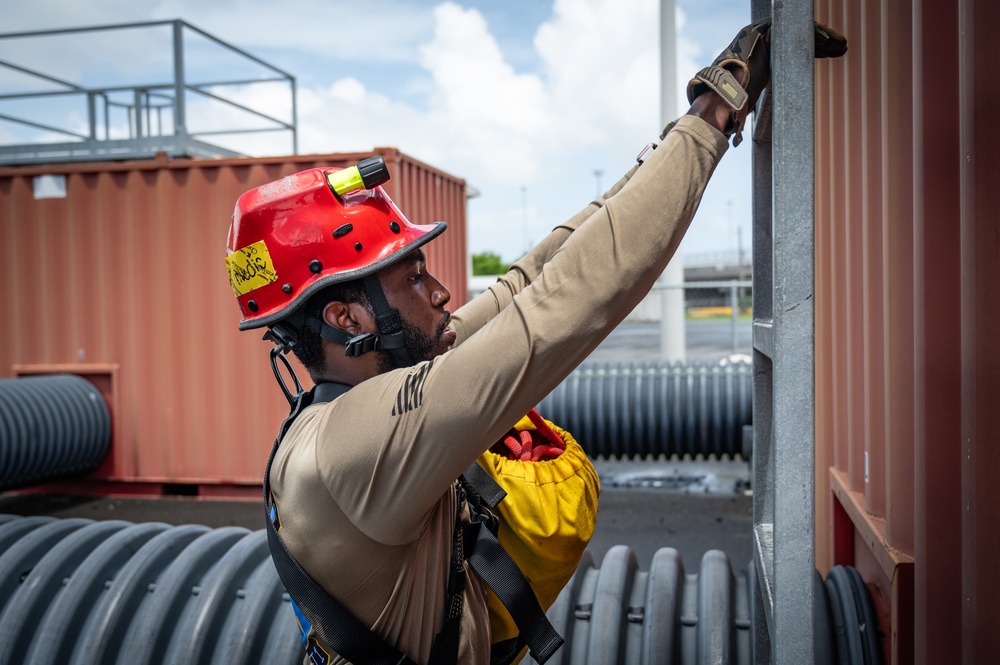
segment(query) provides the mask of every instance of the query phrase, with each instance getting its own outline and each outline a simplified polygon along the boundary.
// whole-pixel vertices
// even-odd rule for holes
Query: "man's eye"
[[[410,277],[410,281],[416,283],[422,280],[423,276],[420,272],[415,274]]]

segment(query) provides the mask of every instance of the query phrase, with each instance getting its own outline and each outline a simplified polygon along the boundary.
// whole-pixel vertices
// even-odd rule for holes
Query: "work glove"
[[[733,146],[738,146],[742,139],[742,128],[749,110],[754,108],[761,93],[770,81],[770,42],[771,18],[765,18],[741,29],[729,46],[720,53],[710,66],[699,71],[689,82],[687,92],[689,103],[707,90],[712,90],[721,96],[732,109],[731,119],[726,129],[726,137],[733,136]],[[820,58],[840,57],[847,52],[847,39],[832,28],[819,23],[814,23],[815,57]]]

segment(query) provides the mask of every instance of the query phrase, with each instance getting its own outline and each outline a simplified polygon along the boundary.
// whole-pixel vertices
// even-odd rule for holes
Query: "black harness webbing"
[[[264,495],[268,543],[272,558],[280,578],[291,598],[301,607],[309,608],[311,614],[318,616],[317,624],[325,641],[342,656],[353,663],[369,663],[373,665],[415,665],[410,659],[380,638],[320,586],[302,569],[289,552],[277,532],[271,510],[272,504],[269,478],[271,466],[279,445],[296,417],[308,406],[317,401],[329,401],[346,392],[349,387],[341,384],[325,383],[319,385],[312,391],[299,393],[291,412],[282,425],[268,461],[264,477]]]
[[[563,639],[552,627],[524,575],[496,538],[497,519],[485,507],[494,508],[507,494],[484,469],[475,462],[460,476],[456,501],[458,513],[465,498],[473,521],[464,524],[456,514],[451,567],[448,583],[444,623],[433,644],[429,664],[450,665],[456,662],[465,576],[462,560],[468,560],[469,564],[504,604],[519,630],[520,636],[492,645],[490,665],[506,665],[527,645],[534,659],[542,665],[563,643]],[[350,386],[330,382],[318,383],[312,391],[298,393],[290,414],[282,424],[267,463],[263,485],[268,543],[271,555],[280,578],[291,598],[316,628],[325,642],[340,655],[356,665],[416,665],[410,658],[384,641],[311,578],[294,559],[277,532],[277,512],[271,496],[269,476],[274,457],[285,435],[302,410],[313,404],[332,401],[349,390]],[[315,648],[306,634],[307,650]]]

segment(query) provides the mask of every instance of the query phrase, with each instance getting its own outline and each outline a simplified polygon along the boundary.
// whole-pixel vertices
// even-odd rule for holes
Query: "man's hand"
[[[688,84],[687,95],[693,111],[712,107],[710,115],[714,117],[720,115],[716,105],[707,100],[698,100],[702,95],[709,94],[721,98],[729,108],[726,121],[720,129],[728,136],[733,136],[733,146],[738,145],[742,139],[742,130],[747,114],[754,108],[761,93],[770,81],[770,46],[771,18],[766,18],[743,28],[725,50],[707,67],[698,72]],[[847,50],[847,40],[843,35],[823,24],[814,23],[815,56],[819,58],[841,57]]]

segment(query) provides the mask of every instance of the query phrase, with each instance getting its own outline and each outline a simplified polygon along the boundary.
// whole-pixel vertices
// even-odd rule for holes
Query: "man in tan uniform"
[[[482,295],[453,313],[446,310],[451,293],[428,272],[421,246],[443,230],[443,224],[418,226],[409,224],[378,187],[333,194],[332,173],[317,168],[248,192],[238,202],[230,235],[230,275],[245,317],[240,329],[269,326],[298,353],[315,382],[337,382],[351,388],[332,401],[306,407],[291,424],[270,466],[272,517],[289,552],[310,577],[380,637],[417,663],[427,663],[444,616],[456,518],[456,478],[568,375],[645,296],[674,253],[697,208],[707,182],[768,80],[768,23],[746,28],[714,66],[701,71],[688,88],[693,107],[661,136],[662,142],[602,197],[559,226]],[[488,664],[491,640],[483,581],[464,564],[469,582],[464,586],[457,663]],[[327,643],[309,610],[299,610],[311,662],[344,662]]]

